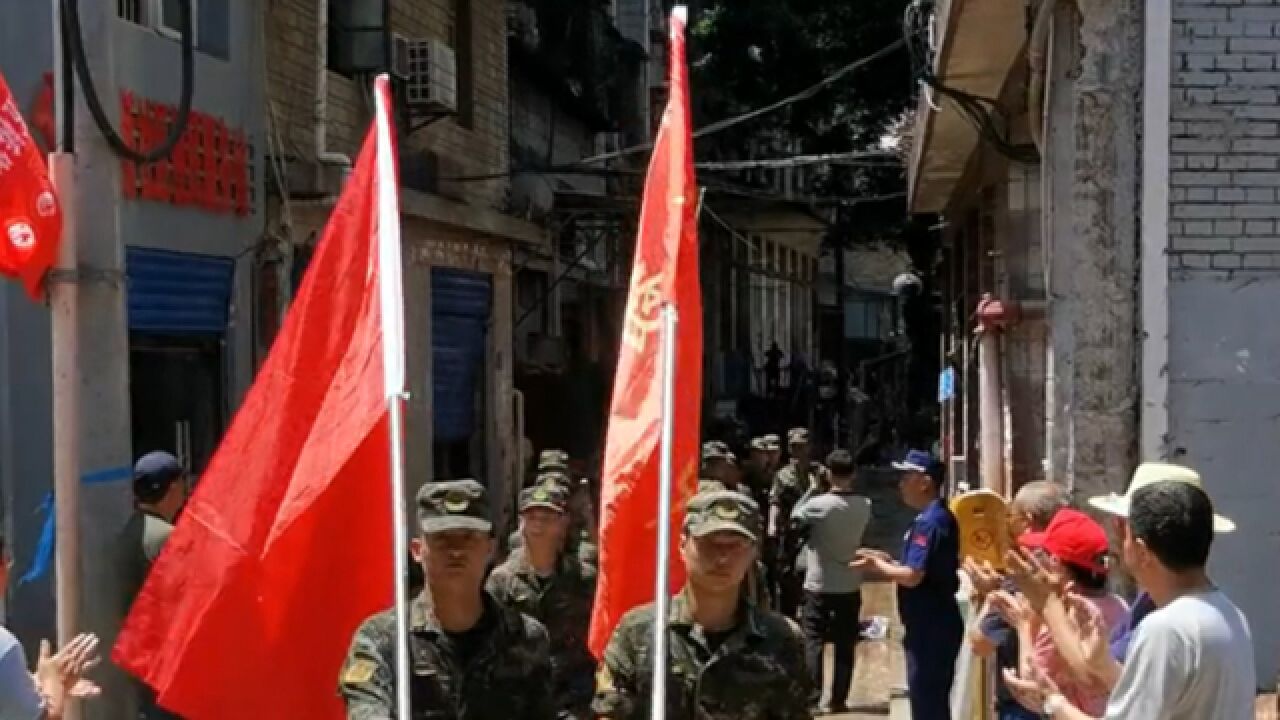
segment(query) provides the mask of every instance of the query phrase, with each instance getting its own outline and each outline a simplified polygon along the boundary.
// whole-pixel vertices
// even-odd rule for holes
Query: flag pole
[[[669,563],[671,536],[670,526],[673,482],[674,376],[677,318],[677,311],[673,304],[667,303],[662,307],[661,318],[661,432],[660,436],[658,534],[655,591],[655,609],[653,631],[653,692],[651,706],[653,720],[666,720],[666,671],[668,651]]]
[[[394,582],[396,713],[398,720],[411,720],[408,577],[404,563],[408,557],[409,526],[406,505],[407,497],[404,473],[404,403],[408,396],[405,379],[404,304],[398,187],[398,179],[392,130],[390,78],[383,73],[375,78],[376,183],[378,188],[375,215],[381,317],[385,391],[388,404],[393,545],[393,572]]]
[[[395,570],[396,672],[396,704],[398,720],[411,720],[410,695],[410,661],[408,640],[409,630],[408,607],[408,579],[403,564],[408,556],[408,525],[405,506],[405,483],[403,467],[403,416],[404,394],[389,397],[389,424],[394,537]]]

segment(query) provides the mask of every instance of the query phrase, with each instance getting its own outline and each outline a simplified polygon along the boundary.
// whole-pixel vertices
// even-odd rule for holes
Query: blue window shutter
[[[126,250],[126,275],[128,283],[128,326],[131,331],[170,335],[222,335],[227,327],[234,275],[234,262],[232,258],[129,246]]]
[[[432,270],[431,293],[433,373],[432,380],[433,429],[435,441],[456,442],[469,438],[475,427],[475,408],[478,383],[486,369],[486,338],[492,302],[492,281],[490,275],[459,270],[437,268]]]

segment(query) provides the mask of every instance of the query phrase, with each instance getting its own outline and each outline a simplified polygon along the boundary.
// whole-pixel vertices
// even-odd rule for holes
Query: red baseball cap
[[[1066,508],[1057,512],[1044,532],[1025,531],[1018,539],[1020,545],[1031,548],[1040,548],[1063,562],[1104,575],[1107,571],[1106,561],[1109,545],[1105,529],[1088,515],[1075,509]]]

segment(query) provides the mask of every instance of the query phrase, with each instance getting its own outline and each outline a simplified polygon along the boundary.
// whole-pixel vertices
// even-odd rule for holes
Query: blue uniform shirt
[[[956,519],[942,498],[938,498],[917,515],[905,536],[902,563],[912,569],[925,572],[922,581],[914,588],[898,586],[899,613],[908,632],[924,634],[933,629],[950,629],[962,623],[956,601],[956,595],[959,589],[959,535]]]

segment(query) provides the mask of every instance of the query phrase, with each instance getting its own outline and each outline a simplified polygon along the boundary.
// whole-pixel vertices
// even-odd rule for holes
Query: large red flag
[[[672,303],[678,314],[674,396],[672,528],[680,528],[685,500],[696,488],[700,426],[702,347],[702,313],[698,267],[697,213],[698,193],[694,177],[685,45],[685,19],[678,10],[672,17],[670,29],[670,97],[656,139],[645,188],[608,427],[604,462],[599,550],[600,569],[589,639],[591,649],[599,658],[623,613],[653,599],[656,563],[661,405],[660,323],[662,305]],[[684,583],[684,569],[674,542],[669,575],[672,591]]]
[[[61,210],[42,155],[28,129],[4,78],[0,74],[0,275],[19,278],[31,298],[38,300],[44,297],[43,278],[56,261],[62,228]]]
[[[377,116],[278,338],[131,611],[113,653],[113,659],[156,689],[160,705],[193,720],[301,718],[334,719],[345,717],[337,692],[340,667],[354,631],[364,617],[392,605],[394,576],[406,558],[394,557],[387,398],[400,392],[403,347],[399,298],[388,304],[379,294],[395,295],[400,286],[399,239],[393,146],[387,112],[389,93],[384,76],[376,83]]]

